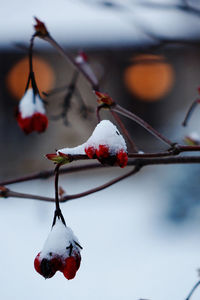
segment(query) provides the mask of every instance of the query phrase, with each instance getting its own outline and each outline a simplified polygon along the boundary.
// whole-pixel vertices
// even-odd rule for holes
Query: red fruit
[[[40,257],[40,253],[42,252],[39,252],[35,258],[34,263],[34,267],[36,271],[42,275],[41,273],[40,264],[41,262]]]
[[[124,168],[127,164],[128,160],[128,156],[126,152],[122,150],[120,150],[117,154],[117,164],[122,168]]]
[[[28,134],[34,131],[41,132],[45,131],[48,125],[48,120],[46,116],[47,115],[42,114],[37,112],[38,113],[35,113],[31,116],[30,117],[22,118],[21,113],[18,113],[17,116],[17,120],[18,124],[23,131],[27,134]]]
[[[92,146],[88,146],[90,147],[85,148],[85,153],[86,153],[88,157],[92,159],[93,158],[95,158],[95,148]]]
[[[76,253],[75,257],[76,263],[76,269],[78,270],[80,266],[81,260],[81,258],[80,253]]]
[[[48,120],[46,116],[46,115],[36,112],[33,116],[33,125],[34,131],[41,132],[45,131],[46,127],[47,129],[48,124]]]
[[[45,259],[47,258],[40,259],[40,254],[39,252],[34,261],[34,266],[36,271],[46,279],[49,278],[53,277],[58,270],[61,271],[62,271],[63,267],[61,259],[58,257],[57,256],[50,259]]]
[[[78,269],[80,265],[80,260],[78,261],[75,257],[71,256],[69,257],[65,260],[65,264],[66,263],[64,270],[63,268],[63,273],[65,277],[69,280],[73,279],[75,276]]]
[[[99,145],[99,147],[96,151],[96,154],[98,158],[105,158],[109,157],[110,153],[109,155],[109,148],[105,145]]]

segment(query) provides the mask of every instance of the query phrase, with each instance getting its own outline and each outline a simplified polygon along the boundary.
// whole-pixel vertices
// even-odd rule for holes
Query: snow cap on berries
[[[86,154],[90,158],[97,158],[101,163],[106,164],[112,165],[116,164],[123,168],[127,165],[128,158],[127,153],[127,147],[125,141],[123,137],[119,132],[117,128],[114,124],[108,120],[102,120],[96,127],[89,139],[83,144],[73,148],[67,148],[59,149],[56,154],[47,154],[47,158],[54,161],[58,163],[65,163],[70,162],[70,155],[82,155]]]
[[[68,280],[75,278],[76,273],[79,268],[81,259],[80,252],[82,248],[73,232],[68,226],[64,225],[62,221],[58,217],[47,239],[41,252],[37,255],[35,259],[34,264],[36,271],[46,278],[51,278],[57,271],[61,271]]]
[[[48,124],[48,120],[46,116],[45,111],[44,105],[42,100],[38,94],[34,92],[32,88],[29,88],[25,93],[19,103],[17,117],[17,121],[21,129],[27,134],[32,132],[33,131],[42,132],[47,128]]]
[[[86,148],[90,146],[94,147],[95,149],[99,149],[99,145],[104,145],[108,147],[109,149],[109,153],[110,155],[114,155],[120,151],[120,150],[127,151],[127,147],[125,141],[123,137],[120,133],[117,128],[113,123],[108,120],[102,120],[96,127],[91,136],[86,143],[85,148]]]

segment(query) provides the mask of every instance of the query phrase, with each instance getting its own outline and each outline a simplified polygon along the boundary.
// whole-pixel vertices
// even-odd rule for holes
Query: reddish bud
[[[76,58],[77,63],[81,63],[88,62],[88,57],[86,53],[82,51],[81,50],[78,54],[78,56]]]
[[[61,152],[57,153],[59,154],[55,153],[51,154],[46,154],[46,157],[50,160],[54,161],[56,163],[60,164],[64,164],[68,163],[72,161],[70,157],[67,155]]]
[[[6,199],[7,196],[7,192],[8,194],[9,189],[8,189],[4,186],[0,186],[0,197],[5,197]]]
[[[40,259],[40,251],[35,258],[34,263],[34,267],[37,272],[42,275],[41,273],[40,264],[41,260]]]
[[[96,152],[94,147],[92,146],[88,146],[90,147],[85,148],[85,153],[86,153],[88,157],[92,159],[93,158],[95,158],[96,154],[95,156],[95,152]]]
[[[43,38],[49,35],[49,34],[46,27],[44,23],[40,21],[36,16],[35,18],[36,24],[34,26],[36,32],[39,37],[43,37]]]
[[[23,118],[22,117],[21,113],[19,112],[17,116],[17,120],[18,124],[23,131],[27,134],[32,133],[30,132],[36,131],[39,133],[44,132],[48,125],[48,121],[47,116],[38,112],[34,113],[33,115],[29,117]]]
[[[53,257],[50,259],[45,258],[41,259],[40,257],[41,251],[36,257],[34,261],[34,267],[36,271],[46,279],[49,278],[53,277],[58,270],[60,270],[60,272],[63,268],[63,265],[61,259],[57,256]]]
[[[104,145],[99,145],[99,147],[96,151],[96,154],[98,158],[105,158],[109,157],[109,150],[108,146]]]
[[[112,104],[116,104],[115,103],[113,100],[108,94],[99,92],[97,91],[95,91],[96,97],[97,95],[97,100],[98,104],[105,104],[109,106],[114,105]]]
[[[117,154],[117,164],[122,168],[124,168],[127,164],[128,160],[128,156],[127,153],[122,150],[120,150]]]
[[[65,261],[66,265],[64,269],[63,268],[63,273],[65,277],[69,280],[73,279],[75,276],[78,269],[77,266],[77,262],[75,257],[72,256],[68,257]]]

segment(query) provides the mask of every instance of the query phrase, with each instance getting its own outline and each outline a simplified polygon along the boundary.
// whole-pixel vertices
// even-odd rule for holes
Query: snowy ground
[[[145,168],[140,174],[126,180],[106,190],[87,197],[62,204],[63,213],[68,224],[73,230],[84,248],[82,252],[82,264],[74,280],[67,281],[61,273],[57,273],[53,278],[46,280],[34,271],[33,264],[34,257],[41,249],[49,231],[52,221],[54,204],[31,200],[9,199],[1,199],[0,206],[0,216],[1,224],[0,229],[1,241],[0,258],[0,298],[5,300],[18,299],[23,300],[42,299],[55,300],[75,299],[100,300],[105,299],[114,300],[125,299],[180,300],[185,299],[190,289],[197,280],[196,270],[200,265],[200,239],[199,228],[195,226],[174,230],[173,226],[164,225],[161,217],[167,198],[162,182],[166,177],[162,167]],[[74,193],[101,183],[113,175],[109,172],[100,171],[100,177],[93,171],[87,174],[83,173],[62,177],[61,182],[62,186],[66,188],[68,193]],[[45,181],[35,181],[25,184],[11,185],[12,189],[37,194],[53,195],[53,179]],[[200,289],[193,296],[192,300],[199,299]]]

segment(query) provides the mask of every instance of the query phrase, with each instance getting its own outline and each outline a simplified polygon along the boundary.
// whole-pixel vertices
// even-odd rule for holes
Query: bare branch
[[[188,111],[182,124],[183,126],[187,126],[187,124],[190,118],[196,107],[200,102],[199,98],[198,100],[195,100],[191,105]]]
[[[150,125],[142,119],[133,113],[127,110],[120,106],[121,105],[116,104],[116,105],[112,107],[112,110],[134,121],[145,129],[150,133],[163,142],[168,145],[172,147],[175,144],[167,138],[165,137],[160,133],[156,130]]]
[[[200,284],[200,281],[198,281],[194,286],[187,297],[186,300],[189,300],[193,293]]]
[[[67,202],[67,201],[75,199],[84,197],[91,194],[95,193],[104,189],[128,177],[138,172],[140,168],[140,166],[135,166],[134,169],[125,174],[114,179],[102,185],[92,189],[88,190],[84,192],[71,195],[68,195],[60,199],[60,202]],[[1,188],[3,189],[0,189],[0,197],[7,198],[9,197],[22,198],[32,199],[45,201],[52,202],[56,200],[53,198],[35,195],[22,193],[15,192],[5,188]]]
[[[132,151],[137,153],[138,151],[138,149],[136,145],[129,134],[123,123],[120,118],[112,109],[111,107],[110,110],[110,111],[116,121],[120,127],[129,144],[130,144],[131,150]]]
[[[134,165],[136,167],[135,168],[127,173],[112,180],[102,185],[84,192],[66,196],[61,199],[60,198],[60,202],[65,202],[74,199],[80,198],[91,194],[102,190],[128,177],[136,173],[144,166],[152,165],[173,164],[187,164],[200,163],[200,157],[194,156],[186,156],[182,157],[167,157],[145,158],[137,158],[129,161],[128,165],[130,166]],[[14,192],[4,187],[0,187],[0,197],[6,198],[10,197],[23,198],[39,200],[52,202],[55,198],[51,198],[42,196],[26,194]]]

